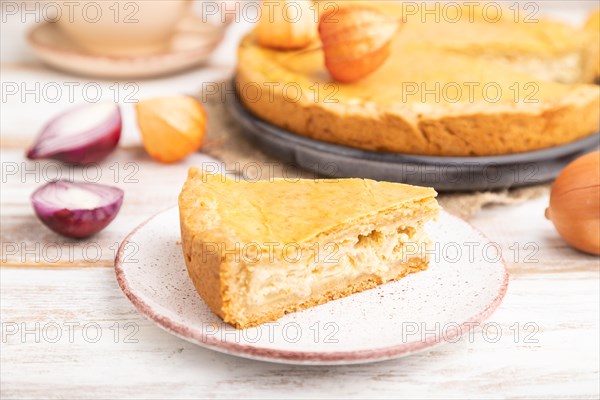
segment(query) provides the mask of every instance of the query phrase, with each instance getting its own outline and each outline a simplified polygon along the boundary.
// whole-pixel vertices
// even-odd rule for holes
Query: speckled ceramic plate
[[[454,342],[471,327],[481,324],[499,306],[507,288],[508,276],[503,262],[495,246],[463,220],[442,212],[438,220],[429,224],[427,228],[437,247],[428,270],[413,274],[401,280],[300,312],[289,314],[277,321],[249,329],[239,330],[225,323],[212,313],[196,292],[187,275],[180,243],[178,208],[172,208],[155,216],[132,232],[121,245],[115,264],[118,283],[127,297],[141,313],[169,332],[198,345],[228,354],[265,361],[294,364],[333,365],[371,362],[406,356],[445,342]]]
[[[418,155],[369,151],[316,140],[296,134],[259,119],[244,107],[236,96],[229,96],[227,105],[230,112],[243,128],[243,132],[263,149],[281,160],[319,174],[339,178],[358,177],[423,186],[430,186],[439,191],[464,191],[505,189],[533,185],[553,180],[565,166],[576,158],[588,152],[597,150],[600,144],[600,134],[596,133],[572,143],[541,150],[507,155],[472,157],[450,157]]]

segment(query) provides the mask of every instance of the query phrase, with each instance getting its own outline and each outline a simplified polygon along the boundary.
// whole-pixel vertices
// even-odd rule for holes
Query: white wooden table
[[[500,309],[488,320],[492,329],[408,358],[368,365],[337,367],[296,367],[250,361],[205,350],[166,333],[139,315],[117,287],[112,262],[116,246],[128,231],[153,214],[174,204],[187,167],[207,159],[201,154],[193,155],[182,164],[167,167],[155,164],[142,152],[130,108],[125,115],[125,130],[121,148],[102,165],[100,181],[125,188],[125,203],[115,222],[93,240],[79,243],[59,238],[42,226],[33,214],[29,200],[31,192],[49,178],[56,163],[40,163],[32,173],[22,154],[45,120],[71,103],[64,97],[56,104],[13,96],[3,100],[1,113],[2,157],[1,223],[2,265],[0,271],[2,336],[0,362],[1,398],[277,398],[281,397],[382,398],[492,398],[507,397],[552,398],[566,397],[599,398],[599,344],[600,292],[599,259],[569,249],[542,215],[549,199],[543,197],[518,206],[486,208],[471,220],[472,224],[498,243],[509,266],[511,277],[508,293]],[[22,35],[27,25],[11,19],[2,25],[2,81],[29,85],[46,82],[87,81],[44,68],[27,49]],[[210,63],[202,69],[167,78],[139,82],[138,99],[157,94],[186,93],[205,82],[226,78],[235,66],[234,50],[236,41],[247,26],[236,26]],[[98,81],[107,92],[112,82]],[[62,168],[61,173],[82,173]]]

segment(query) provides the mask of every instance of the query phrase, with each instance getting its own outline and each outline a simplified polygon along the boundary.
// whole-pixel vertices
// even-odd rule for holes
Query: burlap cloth
[[[264,166],[261,172],[263,178],[268,177],[267,173],[273,177],[280,176],[284,167],[286,176],[301,177],[299,176],[314,177],[314,173],[300,170],[282,162],[262,151],[243,134],[239,125],[226,109],[226,98],[220,95],[205,95],[203,100],[208,116],[208,131],[203,148],[203,152],[221,161],[227,170],[243,172],[246,165],[252,165],[252,170]],[[490,205],[508,205],[517,204],[543,195],[549,191],[550,184],[539,185],[516,189],[484,192],[460,193],[444,193],[439,195],[438,200],[445,210],[454,214],[468,219],[484,207]]]

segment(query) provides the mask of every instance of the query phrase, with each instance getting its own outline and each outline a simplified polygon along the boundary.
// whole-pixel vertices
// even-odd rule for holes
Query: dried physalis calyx
[[[317,38],[317,25],[316,13],[312,1],[301,0],[297,1],[291,1],[287,0],[279,1],[266,0],[261,2],[260,17],[255,30],[256,39],[260,46],[278,49],[287,50],[300,49],[306,47]]]
[[[367,7],[343,7],[322,16],[319,25],[319,34],[322,42],[325,59],[325,64],[329,72],[334,79],[341,82],[351,82],[356,81],[368,75],[380,67],[390,55],[390,43],[398,29],[399,22],[374,9]]]
[[[139,101],[136,105],[137,119],[144,147],[150,156],[161,163],[173,163],[181,160],[201,147],[206,133],[207,120],[205,110],[197,100],[191,97],[179,95],[165,96]]]

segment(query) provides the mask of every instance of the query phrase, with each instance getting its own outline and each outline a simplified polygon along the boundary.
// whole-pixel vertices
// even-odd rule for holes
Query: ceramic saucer
[[[129,56],[106,56],[89,53],[82,49],[60,30],[57,24],[48,22],[37,25],[30,31],[27,39],[32,49],[44,62],[53,67],[70,73],[99,78],[124,79],[138,79],[170,74],[196,66],[206,61],[214,50],[222,41],[227,24],[210,24],[203,22],[198,16],[190,16],[180,24],[167,49],[161,53]]]

